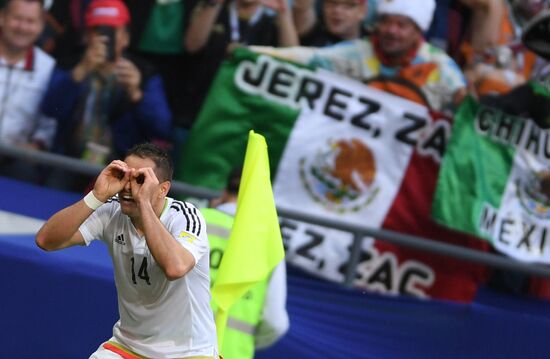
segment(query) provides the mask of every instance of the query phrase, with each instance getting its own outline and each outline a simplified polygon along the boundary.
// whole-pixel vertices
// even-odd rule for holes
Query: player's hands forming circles
[[[102,171],[96,180],[93,191],[95,196],[101,201],[104,202],[108,199],[121,191],[130,179],[131,170],[130,170],[125,162],[118,160],[114,160],[106,167]]]
[[[148,203],[153,204],[155,200],[155,194],[157,194],[158,185],[160,183],[156,175],[151,167],[144,167],[146,168],[134,169],[131,170],[130,181],[131,190],[134,201],[138,204],[144,204]]]

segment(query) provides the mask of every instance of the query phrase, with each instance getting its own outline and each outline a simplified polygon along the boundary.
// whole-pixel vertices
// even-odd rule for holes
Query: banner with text
[[[393,230],[482,249],[487,248],[482,241],[441,227],[431,220],[429,214],[440,162],[450,135],[451,122],[441,118],[433,118],[425,107],[326,71],[308,68],[244,50],[239,50],[221,68],[190,136],[179,167],[178,179],[189,183],[221,189],[231,168],[242,163],[247,132],[251,129],[265,136],[268,143],[275,198],[278,207],[316,215],[348,223]],[[363,243],[360,264],[356,269],[355,286],[383,293],[445,298],[466,301],[471,300],[484,273],[483,267],[456,260],[413,251],[367,237]],[[324,227],[283,219],[281,225],[289,262],[330,280],[343,281],[350,255],[351,234]]]
[[[517,259],[529,262],[550,263],[550,249],[547,238],[550,231],[550,131],[542,129],[532,120],[511,116],[495,109],[481,106],[472,99],[468,99],[462,105],[453,128],[453,135],[443,163],[434,201],[433,215],[436,220],[452,228],[468,232],[490,241],[497,250]]]

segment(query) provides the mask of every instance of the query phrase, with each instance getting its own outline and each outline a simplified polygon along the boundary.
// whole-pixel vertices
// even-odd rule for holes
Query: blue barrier
[[[405,358],[409,359],[470,358],[550,358],[550,342],[547,338],[550,328],[550,303],[532,299],[508,297],[485,290],[479,293],[476,302],[469,304],[376,296],[315,279],[290,268],[288,282],[288,307],[291,323],[290,329],[286,336],[272,348],[258,353],[257,359],[294,358]],[[87,358],[101,342],[110,337],[112,326],[118,318],[115,289],[111,263],[106,248],[100,243],[94,243],[89,247],[72,248],[57,252],[45,253],[36,247],[31,235],[12,236],[0,235],[0,270],[3,290],[0,299],[0,312],[3,334],[0,338],[0,358],[30,359],[35,358]],[[77,200],[82,196],[42,188],[0,178],[1,198],[0,209],[44,219],[59,209]]]

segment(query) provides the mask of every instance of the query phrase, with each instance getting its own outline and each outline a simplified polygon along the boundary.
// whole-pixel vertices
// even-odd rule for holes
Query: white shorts
[[[129,350],[123,347],[119,344],[113,341],[110,341],[106,343],[102,343],[99,347],[88,359],[122,359],[126,358],[139,359],[144,357],[136,354],[131,354]],[[110,345],[114,344],[118,347],[123,349],[120,355],[111,350],[105,348],[104,345]],[[214,359],[213,357],[197,356],[192,357],[188,357],[187,359]],[[115,350],[117,348],[112,348]]]
[[[108,350],[103,347],[103,342],[98,349],[88,358],[91,359],[121,359],[122,357],[112,351]]]

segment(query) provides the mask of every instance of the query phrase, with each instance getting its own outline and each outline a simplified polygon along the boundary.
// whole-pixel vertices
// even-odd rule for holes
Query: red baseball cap
[[[87,8],[85,16],[85,23],[87,27],[100,26],[111,26],[115,27],[127,25],[130,21],[130,17],[128,9],[124,3],[120,0],[93,0]]]

